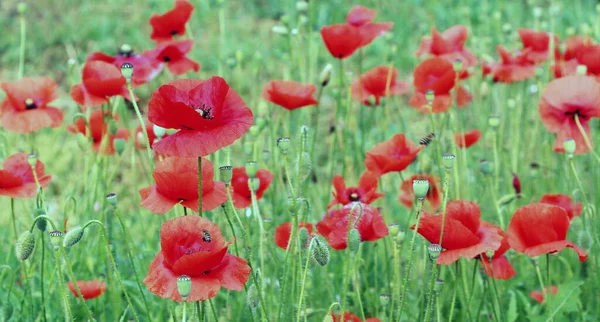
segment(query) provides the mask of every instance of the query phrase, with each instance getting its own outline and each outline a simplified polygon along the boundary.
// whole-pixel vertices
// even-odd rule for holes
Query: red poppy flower
[[[360,318],[357,316],[349,312],[344,312],[343,315],[343,321],[352,322],[363,322]],[[331,313],[331,316],[333,320],[333,322],[338,322],[342,321],[342,314],[337,314]],[[380,319],[376,318],[367,318],[364,322],[376,322],[380,322]]]
[[[285,250],[286,250],[290,239],[292,227],[292,222],[286,222],[277,227],[275,231],[274,239],[277,246]],[[313,232],[313,225],[310,223],[298,222],[298,228],[306,228],[310,236]]]
[[[455,134],[454,139],[456,145],[461,148],[468,148],[478,142],[482,135],[482,132],[476,129],[463,133],[459,133]]]
[[[541,197],[539,202],[542,203],[549,204],[561,207],[566,211],[569,218],[571,221],[575,217],[579,217],[582,212],[582,204],[578,203],[574,204],[572,200],[569,196],[562,194],[546,194]]]
[[[464,69],[477,65],[477,59],[468,49],[464,48],[469,32],[466,26],[460,25],[454,25],[441,33],[433,26],[431,30],[431,37],[423,37],[420,44],[419,48],[416,53],[416,57],[427,55],[437,56],[443,58],[452,63],[457,60],[461,61]]]
[[[542,304],[543,304],[545,300],[544,297],[544,293],[541,291],[533,291],[530,293],[530,297],[534,300]],[[558,287],[556,286],[548,286],[550,287],[545,287],[546,292],[548,293],[548,292],[552,294],[552,295],[556,295],[558,292]]]
[[[116,56],[112,56],[99,52],[95,52],[89,55],[86,61],[102,61],[113,65],[120,70],[122,64],[129,63],[133,65],[134,71],[131,80],[133,88],[147,83],[159,75],[163,67],[162,61],[157,60],[153,57],[151,51],[146,51],[141,54],[134,54],[132,50],[124,51],[119,50],[118,54]]]
[[[318,104],[318,101],[313,96],[317,88],[312,84],[303,84],[293,81],[274,80],[269,82],[264,88],[261,96],[266,100],[272,103],[280,106],[286,109],[291,110],[306,106]]]
[[[103,61],[88,61],[84,66],[82,73],[82,84],[73,85],[71,89],[71,98],[80,105],[85,108],[100,106],[109,102],[110,97],[119,95],[131,100],[126,84],[126,80],[122,75],[121,70],[114,65]]]
[[[448,265],[454,263],[462,257],[471,259],[489,251],[494,251],[500,248],[502,239],[501,229],[493,224],[480,220],[481,215],[479,207],[475,202],[459,200],[448,201],[446,212],[446,221],[444,227],[444,233],[441,246],[444,248],[437,260],[438,264]],[[442,225],[442,214],[434,215],[424,213],[420,220],[420,224],[418,228],[418,233],[432,243],[438,243]]]
[[[580,261],[583,262],[587,259],[587,253],[570,241],[566,240],[566,238],[570,223],[568,213],[562,208],[557,206],[541,203],[534,203],[520,208],[515,212],[508,226],[509,244],[515,251],[527,254],[529,256],[533,257],[545,254],[558,252],[566,248],[573,248],[578,254]],[[535,226],[535,230],[530,228]]]
[[[535,77],[536,74],[535,69],[536,67],[528,60],[527,55],[530,49],[525,49],[522,51],[516,51],[514,54],[508,51],[502,46],[498,44],[497,49],[501,59],[500,62],[494,62],[483,64],[483,74],[486,75],[491,74],[495,82],[511,83]]]
[[[106,291],[107,285],[103,282],[99,280],[85,281],[78,280],[77,284],[81,292],[82,297],[86,300],[95,298],[100,296]],[[75,297],[79,297],[76,288],[72,282],[68,282],[67,285],[69,289]]]
[[[435,95],[432,105],[433,113],[443,113],[453,104],[453,97],[450,92],[455,86],[457,75],[452,64],[443,58],[437,57],[432,57],[420,63],[415,69],[413,75],[416,92],[408,103],[422,112],[428,112],[427,106],[428,102],[425,95],[429,90],[433,91]],[[464,87],[460,86],[456,90],[456,100],[459,107],[467,105],[473,99]]]
[[[517,174],[515,173],[513,173],[513,179],[512,184],[516,195],[520,198],[521,190],[521,183],[519,178]]]
[[[245,133],[253,123],[253,116],[251,111],[245,104],[240,96],[220,77],[213,77],[208,80],[183,79],[174,81],[161,86],[153,94],[148,105],[148,119],[155,124],[164,128],[172,128],[181,130],[176,133],[164,138],[152,145],[155,151],[161,154],[176,156],[192,157],[205,156],[231,144]]]
[[[129,136],[129,131],[125,128],[118,129],[115,135],[108,133],[108,124],[105,120],[105,118],[112,114],[109,110],[103,113],[101,110],[95,110],[91,112],[89,122],[89,130],[85,121],[80,118],[76,119],[74,123],[68,126],[67,130],[72,133],[81,133],[92,138],[94,151],[106,155],[111,155],[115,153],[113,145],[114,140],[117,138],[128,140]],[[118,120],[118,115],[113,115],[115,121]]]
[[[0,195],[12,198],[32,198],[36,196],[38,192],[38,187],[35,180],[32,168],[28,161],[28,153],[17,153],[5,159],[2,165],[4,167],[0,171]],[[35,166],[36,175],[42,188],[46,188],[49,184],[51,179],[51,175],[45,175],[44,164],[38,159]]]
[[[333,24],[322,28],[320,32],[323,40],[327,48],[332,56],[339,59],[344,59],[349,57],[362,46],[361,32],[358,28],[348,24]]]
[[[554,146],[554,151],[559,152],[564,152],[563,143],[567,138],[571,138],[575,140],[576,144],[576,149],[575,154],[585,153],[589,151],[584,139],[575,122],[575,116],[577,115],[582,127],[590,138],[590,133],[589,122],[592,117],[600,117],[600,84],[593,77],[583,76],[568,76],[551,81],[544,90],[539,105],[539,112],[543,123],[547,130],[557,134]]]
[[[227,253],[228,247],[234,240],[227,242],[221,233],[217,225],[204,217],[196,216],[180,216],[165,222],[162,226],[160,232],[161,249],[150,265],[148,274],[144,281],[149,291],[163,298],[169,298],[178,302],[183,301],[177,289],[177,278],[183,275],[191,277],[191,291],[187,298],[189,302],[203,301],[215,297],[222,287],[232,290],[241,291],[246,283],[251,271],[245,260]]]
[[[150,38],[156,41],[160,41],[171,40],[176,35],[181,36],[185,34],[186,29],[186,25],[192,14],[194,7],[191,3],[185,0],[177,0],[175,3],[175,7],[169,11],[161,15],[153,14],[149,21],[153,29]]]
[[[366,105],[371,105],[371,96],[375,105],[379,105],[381,97],[400,95],[408,93],[409,89],[409,83],[397,80],[398,71],[394,68],[386,66],[378,66],[368,71],[352,82],[351,89],[353,99]],[[388,78],[390,79],[389,86],[388,85]]]
[[[187,55],[193,47],[193,40],[172,40],[159,43],[155,49],[153,49],[149,55],[158,61],[164,62],[167,66],[167,68],[173,75],[178,76],[193,70],[197,73],[200,69],[200,64],[193,60],[187,57]]]
[[[425,198],[425,209],[431,211],[435,211],[440,207],[441,203],[441,199],[442,191],[439,185],[440,179],[436,177],[430,175],[424,174],[415,174],[410,177],[406,180],[401,183],[400,190],[402,191],[399,196],[399,200],[402,204],[408,208],[413,208],[413,202],[415,198],[413,190],[413,181],[419,179],[425,179],[429,181],[430,186],[427,194]]]
[[[510,244],[508,242],[508,236],[500,227],[494,226],[498,229],[495,230],[502,236],[501,244],[499,248],[494,251],[490,268],[490,260],[486,254],[481,254],[479,260],[483,268],[483,271],[490,277],[498,279],[506,280],[514,277],[516,273],[513,267],[508,260],[504,255],[510,248]],[[490,224],[488,225],[495,226]]]
[[[366,204],[354,203],[350,203],[339,209],[332,211],[316,225],[318,233],[327,238],[331,247],[337,250],[344,250],[347,246],[347,240],[349,231],[348,222],[350,216],[352,218],[351,226],[357,229],[360,235],[362,241],[375,241],[388,235],[389,233],[388,228],[383,218],[378,209]],[[361,213],[361,205],[362,207],[362,216]]]
[[[377,23],[373,22],[377,14],[376,10],[367,8],[363,6],[353,6],[346,17],[346,22],[350,25],[358,28],[362,39],[361,47],[368,46],[373,40],[391,30],[394,24],[393,22],[387,22]]]
[[[153,175],[155,182],[152,186],[140,189],[139,192],[142,199],[141,206],[157,214],[164,214],[178,204],[198,212],[198,166],[196,158],[169,157],[157,163]],[[225,183],[213,180],[214,171],[212,162],[204,158],[202,164],[202,185],[203,207],[202,211],[212,210],[224,203],[227,199]]]
[[[1,82],[0,87],[6,93],[6,97],[0,104],[0,113],[1,123],[4,128],[12,132],[25,133],[35,132],[47,127],[57,128],[62,123],[63,117],[63,113],[58,109],[48,105],[58,97],[57,86],[53,80],[47,77],[38,77],[34,78],[26,77],[14,82]]]
[[[588,58],[588,53],[600,50],[600,46],[596,46],[591,38],[584,36],[573,36],[566,39],[564,43],[565,48],[564,53],[556,52],[556,64],[552,68],[557,78],[577,74],[577,65],[586,65],[588,70],[586,75],[598,75],[590,72],[590,70],[594,70],[596,65],[597,59],[590,60],[584,58]],[[592,46],[597,47],[589,51],[586,48]],[[598,57],[597,54],[591,56]]]
[[[347,187],[345,180],[342,176],[338,175],[334,176],[332,183],[335,190],[332,194],[334,198],[327,207],[327,209],[337,204],[346,205],[353,202],[360,202],[366,204],[370,204],[381,197],[385,196],[385,194],[377,192],[378,184],[378,177],[369,171],[365,171],[361,176],[359,180],[358,186],[351,187]]]
[[[365,159],[365,165],[367,169],[373,172],[377,177],[389,172],[402,171],[408,167],[415,159],[417,155],[421,150],[423,146],[415,146],[410,140],[406,138],[404,134],[396,134],[390,139],[384,142],[377,144],[367,152]]]
[[[233,195],[232,195],[234,206],[237,208],[246,208],[250,206],[252,201],[251,198],[251,192],[248,185],[249,178],[244,167],[238,167],[233,169],[231,185],[233,189]],[[270,171],[263,169],[259,169],[256,174],[256,176],[259,180],[259,186],[256,192],[255,191],[257,200],[260,200],[267,189],[275,177]]]
[[[367,24],[373,21],[377,14],[376,10],[372,9],[359,5],[353,6],[346,16],[346,22],[352,26],[359,27]]]
[[[550,49],[550,33],[541,31],[539,32],[531,29],[521,28],[518,31],[519,36],[521,39],[524,49],[530,49],[526,52],[526,56],[529,61],[537,64],[545,61],[548,57],[548,53]],[[558,51],[559,47],[559,41],[558,37],[554,34],[553,46],[555,51]]]

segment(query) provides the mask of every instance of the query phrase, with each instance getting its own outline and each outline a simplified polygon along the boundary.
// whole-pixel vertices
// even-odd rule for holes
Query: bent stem
[[[60,253],[58,249],[55,249],[54,253],[55,255],[55,260],[57,272],[59,280],[59,285],[60,291],[62,298],[65,311],[65,313],[67,316],[69,321],[74,321],[73,317],[66,292],[65,285],[63,277],[62,266],[60,260]]]
[[[64,249],[63,245],[60,245],[59,250],[65,262],[65,266],[67,267],[67,273],[69,277],[73,284],[77,294],[78,301],[81,301],[86,312],[89,318],[89,321],[96,321],[93,316],[91,311],[87,305],[85,300],[84,299],[76,278],[74,273],[69,262],[66,252]]]
[[[298,310],[296,321],[299,322],[301,321],[301,315],[303,306],[302,305],[303,300],[307,274],[309,263],[311,251],[313,244],[314,239],[312,239],[309,244],[306,254],[306,258],[302,276],[301,283],[300,293],[298,305]]]
[[[600,156],[594,151],[592,143],[590,139],[584,129],[581,123],[577,114],[574,114],[574,118],[576,125],[582,136],[587,147],[592,154],[595,158],[598,163],[600,164]]]

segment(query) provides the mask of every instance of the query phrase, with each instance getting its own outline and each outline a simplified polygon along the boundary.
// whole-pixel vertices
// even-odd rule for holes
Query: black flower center
[[[353,192],[349,194],[349,200],[354,202],[356,201],[360,201],[360,196],[357,192]]]
[[[211,120],[215,117],[212,111],[212,107],[204,103],[201,103],[201,104],[193,106],[193,109],[202,117],[207,120]]]
[[[169,33],[173,36],[174,36],[178,34],[178,31],[177,30],[173,30]]]
[[[29,98],[28,97],[25,101],[25,105],[27,110],[37,109],[36,108],[38,107],[36,103],[35,103],[33,99]]]
[[[573,118],[574,120],[576,115],[580,119],[584,119],[584,121],[587,117],[583,114],[582,114],[580,109],[578,108],[574,110],[576,111],[568,111],[564,113],[565,115]]]
[[[163,61],[166,62],[170,62],[171,60],[171,58],[170,57],[165,55],[164,57],[163,55]]]

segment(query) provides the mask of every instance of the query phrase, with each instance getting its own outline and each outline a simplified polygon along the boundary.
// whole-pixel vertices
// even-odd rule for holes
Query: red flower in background
[[[100,296],[106,291],[107,285],[103,282],[99,280],[85,281],[78,280],[76,282],[81,292],[82,297],[86,300],[95,298]],[[69,289],[75,297],[79,297],[77,291],[73,282],[68,282],[67,285]]]
[[[138,190],[142,199],[141,206],[157,214],[164,214],[179,204],[198,212],[199,208],[198,201],[198,168],[197,159],[193,158],[169,157],[157,163],[153,175],[155,185]],[[224,183],[213,180],[214,171],[212,162],[204,158],[202,165],[202,185],[203,207],[202,211],[212,210],[224,203],[227,199],[226,187]]]
[[[302,107],[318,104],[318,101],[313,96],[316,90],[315,84],[303,84],[293,81],[274,80],[269,82],[263,89],[262,96],[265,100],[289,110],[293,110]]]
[[[493,278],[505,280],[509,279],[515,276],[516,274],[515,270],[508,260],[504,255],[510,248],[510,244],[508,242],[508,237],[506,233],[499,227],[497,227],[497,231],[502,237],[501,245],[498,249],[494,251],[490,265],[490,260],[485,253],[481,254],[479,260],[481,264],[486,275]]]
[[[178,302],[183,301],[177,289],[177,280],[179,276],[185,275],[191,278],[191,291],[186,300],[192,302],[207,300],[216,296],[222,287],[232,290],[241,291],[250,275],[251,269],[243,259],[227,253],[228,247],[233,241],[226,241],[216,224],[203,217],[197,216],[180,216],[165,222],[162,226],[160,232],[161,249],[150,265],[148,274],[144,281],[149,291],[163,298],[169,298]]]
[[[452,64],[443,58],[437,57],[433,57],[421,62],[415,69],[413,74],[416,91],[412,98],[410,99],[409,104],[422,112],[428,112],[426,94],[430,90],[434,92],[435,96],[432,105],[433,113],[443,113],[453,104],[453,95],[450,93],[455,87],[457,75]],[[462,107],[470,103],[472,97],[464,87],[459,86],[454,93],[458,106]]]
[[[349,57],[362,46],[361,32],[358,28],[348,24],[333,24],[322,28],[320,32],[323,40],[328,50],[332,56],[338,59],[345,59]]]
[[[133,65],[134,69],[131,81],[133,88],[144,84],[155,78],[162,70],[163,66],[162,62],[154,58],[151,51],[146,51],[141,54],[134,54],[132,49],[127,46],[123,46],[124,50],[120,50],[116,56],[110,56],[101,52],[94,52],[87,57],[87,61],[102,61],[113,65],[120,70],[122,63],[129,63]]]
[[[292,227],[292,222],[286,222],[277,227],[275,231],[274,239],[277,246],[285,250],[286,250],[290,239]],[[303,227],[307,229],[309,235],[312,235],[313,231],[313,225],[310,223],[298,222],[298,229]]]
[[[316,225],[318,233],[327,238],[331,247],[337,250],[341,250],[346,249],[349,230],[349,226],[348,221],[350,216],[352,221],[350,225],[358,230],[362,241],[375,241],[388,235],[389,233],[388,228],[383,218],[378,209],[366,204],[352,203],[339,209],[332,211]]]
[[[460,25],[455,25],[441,33],[434,27],[431,28],[431,37],[423,37],[420,44],[419,48],[416,53],[416,57],[430,55],[443,58],[452,63],[457,60],[461,61],[464,69],[477,65],[477,59],[468,49],[464,48],[469,32],[466,26]]]
[[[582,36],[574,36],[567,39],[565,42],[566,47],[565,52],[561,55],[557,54],[556,64],[553,68],[556,77],[560,77],[572,75],[577,75],[577,69],[580,64],[587,68],[586,75],[591,76],[600,77],[600,62],[597,57],[600,57],[600,45],[595,43],[591,38]]]
[[[338,175],[334,176],[332,183],[335,190],[332,194],[334,198],[327,207],[327,209],[337,204],[346,205],[353,202],[360,202],[364,204],[369,204],[382,197],[386,195],[385,194],[377,192],[378,184],[378,177],[369,171],[365,171],[361,176],[359,180],[358,186],[351,187],[347,187],[345,180],[342,176]]]
[[[32,168],[28,161],[28,153],[17,153],[6,158],[2,164],[3,168],[0,171],[0,195],[12,198],[35,198],[38,192],[38,188]],[[35,167],[35,171],[40,185],[45,189],[49,184],[51,179],[51,175],[45,175],[44,165],[41,161],[37,160]]]
[[[238,139],[249,129],[253,122],[253,116],[251,111],[245,104],[240,96],[220,77],[213,77],[208,80],[183,79],[174,81],[161,86],[153,94],[148,105],[148,120],[161,127],[179,129],[177,133],[164,138],[157,142],[152,146],[157,153],[175,156],[194,157],[205,156],[231,144]]]
[[[485,63],[483,66],[483,75],[491,74],[495,82],[511,83],[535,77],[535,66],[527,59],[528,48],[522,51],[518,51],[514,54],[508,51],[503,46],[499,45],[496,47],[501,59],[500,62]]]
[[[103,61],[88,61],[84,66],[82,73],[82,84],[73,85],[71,89],[71,98],[80,105],[85,108],[100,106],[109,102],[109,98],[113,96],[122,96],[131,101],[132,99],[129,94],[126,84],[126,79],[121,75],[121,70],[114,65]]]
[[[353,6],[345,18],[348,24],[359,29],[361,40],[361,47],[369,45],[373,40],[389,31],[394,26],[394,22],[387,22],[377,23],[373,22],[377,14],[376,10],[370,9],[363,6]]]
[[[173,75],[178,76],[193,70],[197,73],[200,69],[200,64],[186,56],[191,51],[193,44],[193,40],[172,40],[170,41],[165,41],[158,44],[156,48],[149,53],[150,57],[158,61],[164,62],[167,66],[167,68]]]
[[[539,202],[541,203],[553,205],[558,206],[564,209],[567,213],[570,221],[575,217],[579,217],[582,212],[582,204],[578,203],[574,204],[572,200],[569,196],[562,194],[546,194],[541,197]]]
[[[114,135],[109,133],[108,132],[108,123],[104,120],[111,115],[110,111],[103,112],[99,110],[92,111],[88,122],[88,126],[86,126],[86,121],[80,118],[76,119],[74,123],[68,126],[67,130],[72,133],[81,133],[92,139],[94,152],[106,155],[111,155],[115,153],[113,145],[114,139],[119,138],[128,140],[129,136],[129,131],[125,128],[118,129]],[[118,115],[113,115],[115,121],[118,121]]]
[[[396,68],[385,66],[378,66],[368,71],[352,82],[351,89],[353,99],[366,105],[371,105],[370,99],[373,98],[374,105],[379,105],[381,97],[400,95],[408,93],[410,85],[406,82],[397,80],[398,72]],[[388,78],[390,79],[388,87]]]
[[[185,0],[176,0],[174,8],[161,15],[153,14],[150,19],[149,22],[152,27],[152,33],[150,38],[156,41],[172,40],[175,35],[181,36],[185,34],[186,29],[186,25],[192,14],[194,7],[191,3]]]
[[[459,200],[454,200],[447,203],[443,240],[441,244],[443,250],[437,260],[438,264],[448,265],[454,263],[462,257],[469,259],[474,258],[489,251],[495,251],[500,248],[503,237],[502,229],[490,223],[480,220],[481,215],[479,207],[475,202]],[[432,243],[439,243],[440,234],[442,225],[442,214],[434,215],[426,213],[421,218],[418,233]],[[415,229],[414,225],[411,229]]]
[[[541,291],[533,291],[530,293],[530,297],[534,300],[542,304],[543,304],[545,300],[544,297],[544,293]],[[556,286],[548,286],[550,287],[545,287],[546,293],[550,293],[555,296],[558,292],[558,287]]]
[[[377,14],[376,10],[372,9],[359,5],[353,6],[346,16],[346,22],[353,26],[359,27],[367,24],[373,21]]]
[[[21,133],[28,133],[35,132],[47,127],[55,128],[61,125],[63,118],[63,113],[58,109],[48,105],[58,97],[57,86],[53,80],[47,77],[38,77],[34,78],[26,77],[14,82],[1,82],[0,87],[6,93],[6,97],[0,104],[0,117],[2,126],[9,131]]]
[[[401,171],[407,168],[415,159],[417,155],[421,150],[423,146],[415,146],[410,140],[406,138],[404,134],[397,134],[388,140],[377,144],[367,152],[365,159],[365,165],[367,169],[373,172],[376,176],[380,176],[389,172]]]
[[[357,316],[349,312],[344,312],[343,315],[343,321],[352,322],[363,322],[360,318]],[[337,314],[331,313],[331,316],[333,320],[333,322],[341,322],[342,320],[342,314]],[[364,322],[376,322],[380,322],[380,319],[376,318],[367,318]]]
[[[526,58],[531,62],[537,64],[543,62],[548,59],[550,48],[550,33],[541,31],[536,31],[531,29],[521,28],[517,30],[521,39],[524,49],[529,49],[525,53]],[[553,37],[553,46],[555,53],[559,53],[559,39],[555,34]]]
[[[573,248],[578,254],[580,261],[583,262],[587,259],[588,254],[581,249],[571,241],[566,240],[567,233],[570,225],[569,217],[566,211],[562,208],[557,206],[541,203],[534,203],[520,208],[514,213],[508,226],[509,244],[515,251],[520,252],[532,257],[557,252],[567,248]]]
[[[439,185],[440,178],[435,177],[430,175],[424,174],[415,174],[410,177],[406,180],[401,183],[400,187],[401,193],[399,196],[399,200],[402,204],[408,208],[413,208],[413,202],[415,198],[413,188],[413,181],[419,179],[425,179],[429,181],[429,189],[425,198],[425,209],[428,209],[430,211],[435,211],[440,207],[441,203],[441,197],[442,191]]]
[[[590,151],[582,135],[576,124],[575,116],[577,116],[582,127],[590,138],[590,133],[589,120],[594,117],[600,117],[600,84],[593,77],[583,76],[568,76],[551,81],[544,90],[539,105],[539,111],[542,122],[548,131],[557,134],[554,146],[554,152],[564,152],[563,145],[564,141],[569,138],[575,140],[576,144],[576,149],[575,154],[581,154]]]
[[[482,132],[476,129],[463,133],[459,133],[455,134],[454,139],[456,145],[461,148],[468,148],[478,142],[482,135]]]
[[[244,167],[238,167],[233,169],[231,185],[233,189],[233,195],[232,195],[234,206],[237,208],[246,208],[250,206],[252,201],[251,198],[251,192],[248,185],[249,178]],[[255,191],[257,200],[260,200],[267,189],[275,177],[270,171],[263,169],[259,169],[256,173],[256,178],[259,179],[259,186],[256,192]]]

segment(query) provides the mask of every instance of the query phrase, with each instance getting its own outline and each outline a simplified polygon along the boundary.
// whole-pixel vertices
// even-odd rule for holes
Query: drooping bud
[[[479,166],[480,170],[483,174],[488,175],[492,174],[494,165],[493,164],[493,163],[487,160],[481,160]]]
[[[245,169],[247,174],[249,178],[253,178],[255,177],[258,170],[258,163],[255,161],[247,161],[246,164]]]
[[[379,299],[380,301],[380,305],[384,308],[386,308],[389,304],[391,299],[391,295],[389,294],[380,294]]]
[[[277,145],[279,148],[282,154],[286,155],[289,151],[290,145],[291,145],[291,141],[289,137],[283,137],[285,138],[281,138],[277,139]]]
[[[110,193],[106,195],[106,199],[110,206],[111,205],[112,207],[116,207],[118,202],[118,198],[116,194],[114,193]]]
[[[521,192],[521,183],[519,178],[517,174],[515,173],[513,173],[513,177],[512,184],[516,195],[520,196]]]
[[[153,126],[153,131],[154,135],[158,138],[162,138],[166,133],[166,129],[155,124]]]
[[[257,308],[260,302],[260,298],[255,284],[251,284],[247,291],[247,302],[249,306],[253,309]]]
[[[251,191],[256,192],[260,186],[260,180],[257,178],[249,178],[248,181],[248,186]]]
[[[20,235],[16,243],[16,255],[19,260],[24,261],[28,259],[33,252],[35,245],[35,238],[34,234],[27,230]]]
[[[301,227],[298,232],[299,236],[299,240],[301,247],[306,248],[308,244],[309,237],[309,233],[306,227]]]
[[[442,162],[445,168],[449,170],[453,168],[454,163],[455,159],[455,155],[451,154],[444,154],[442,158]]]
[[[498,205],[501,207],[505,206],[509,204],[517,198],[517,195],[513,194],[508,194],[510,195],[505,195],[501,197],[498,201]]]
[[[315,237],[311,242],[315,243],[311,249],[311,257],[312,261],[321,266],[324,266],[328,264],[330,260],[330,252],[327,244],[320,241],[320,237]]]
[[[361,241],[361,237],[359,232],[356,228],[352,228],[349,233],[348,238],[348,247],[352,254],[356,254],[358,251],[360,247]]]
[[[331,314],[331,313],[328,312],[326,316],[325,315],[322,321],[323,322],[334,322],[334,320]]]
[[[126,141],[122,138],[115,138],[113,142],[113,147],[118,154],[121,155],[125,149],[126,145]]]
[[[38,158],[37,155],[32,153],[33,154],[29,154],[27,160],[30,166],[33,168],[36,166]]]
[[[417,180],[413,180],[413,191],[415,195],[418,199],[424,199],[426,196],[429,190],[430,184],[428,180],[426,179],[415,179]]]
[[[42,232],[46,231],[47,226],[47,222],[46,219],[42,218],[41,218],[36,221],[36,226],[39,231]],[[45,213],[43,209],[39,208],[34,211],[34,218],[35,218],[41,215],[45,215]]]
[[[572,158],[576,150],[576,143],[574,139],[570,138],[568,138],[563,142],[563,146],[565,153],[569,156],[567,157]]]
[[[493,115],[488,118],[488,124],[492,129],[496,129],[500,124],[500,119],[498,116],[494,115]]]
[[[131,63],[127,62],[126,62],[122,64],[121,65],[121,73],[128,83],[130,82],[134,71],[134,67]]]
[[[53,246],[55,251],[58,251],[60,247],[61,241],[63,234],[60,230],[49,231],[50,241]]]
[[[323,69],[320,75],[320,82],[322,87],[325,87],[329,82],[331,78],[332,71],[332,67],[333,68],[331,64],[327,64]]]
[[[439,295],[444,285],[444,281],[438,278],[439,279],[436,279],[434,286],[434,291]]]
[[[295,199],[290,197],[289,199],[288,197],[288,211],[293,215],[297,214],[300,209],[301,205],[300,198],[295,198]]]
[[[428,247],[428,251],[430,259],[433,261],[434,261],[439,257],[442,250],[442,249],[441,245],[437,244],[430,244]]]
[[[188,275],[182,275],[177,278],[177,290],[180,296],[185,300],[190,293],[191,291],[192,286],[191,279]]]
[[[76,138],[79,148],[85,151],[89,148],[90,144],[88,143],[90,143],[87,137],[82,133],[77,133]]]
[[[84,233],[84,229],[80,226],[75,226],[77,227],[72,228],[65,236],[63,240],[63,245],[66,249],[67,248],[71,247],[78,243],[82,238]]]
[[[433,90],[429,90],[425,93],[425,97],[427,101],[429,106],[432,106],[433,102],[435,98],[435,92]]]
[[[232,179],[232,166],[221,166],[220,168],[219,166],[219,171],[220,181],[224,182],[227,186],[229,185]]]

